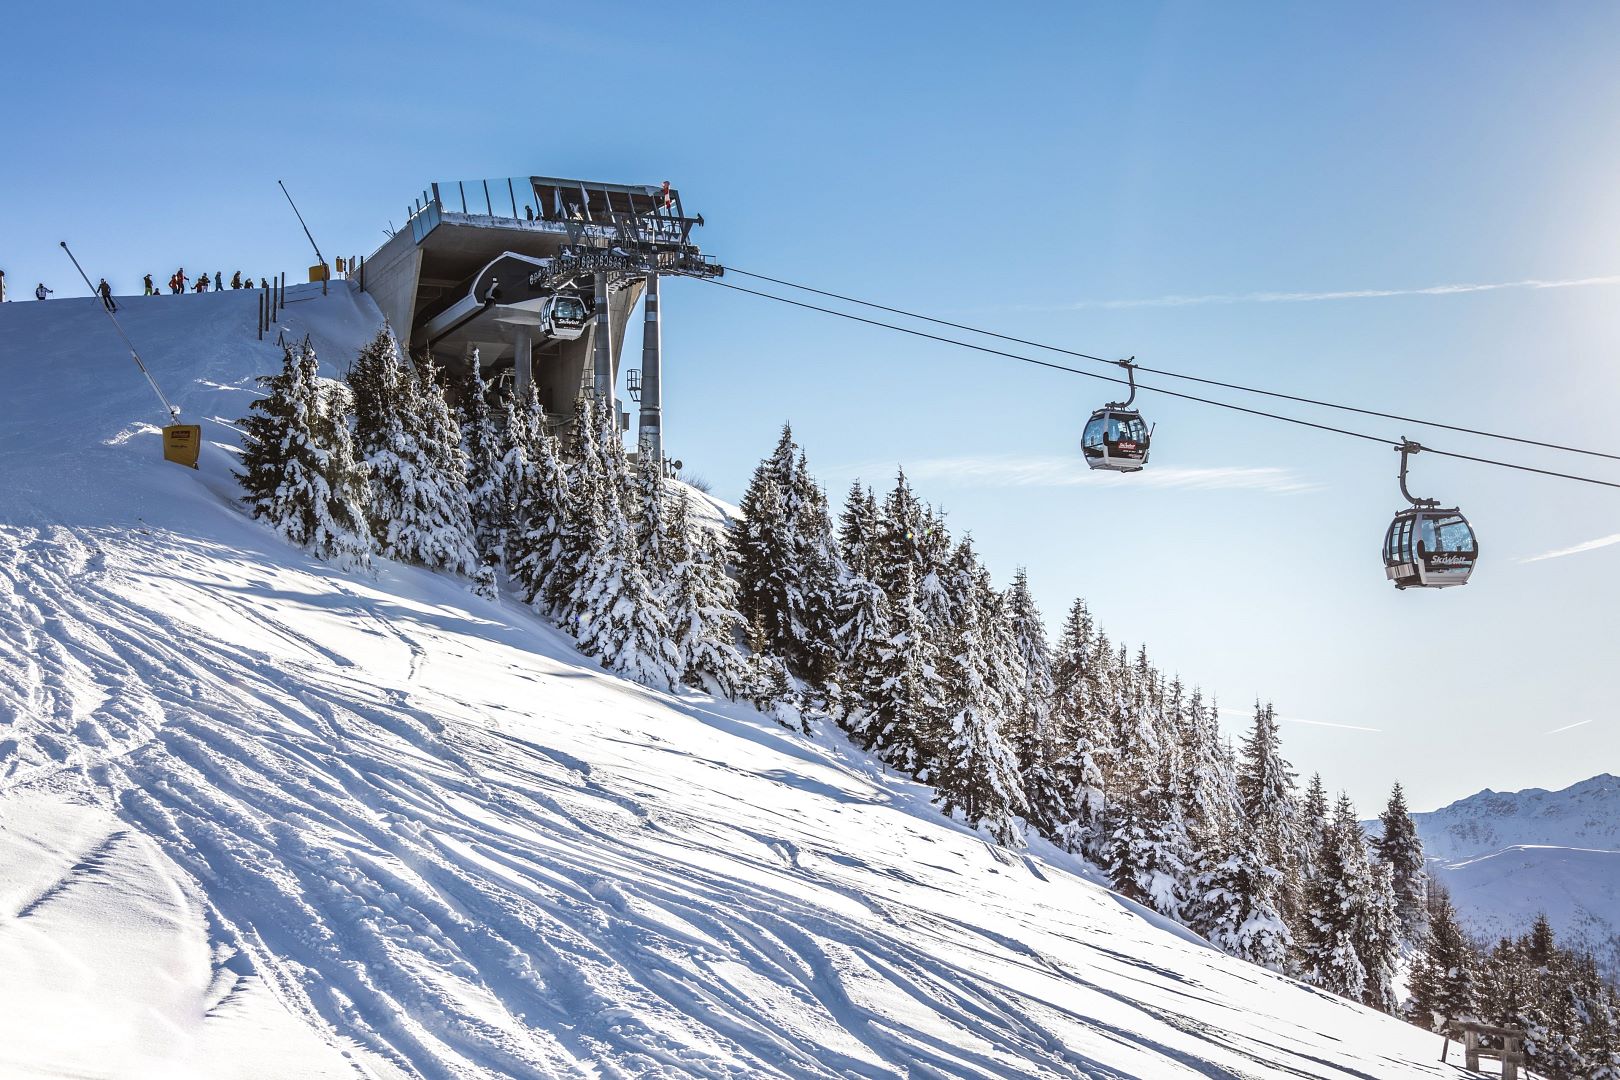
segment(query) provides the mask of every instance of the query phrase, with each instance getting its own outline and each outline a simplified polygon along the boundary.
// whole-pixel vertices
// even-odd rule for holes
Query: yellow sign
[[[200,450],[201,432],[200,425],[170,425],[163,428],[164,456],[166,460],[184,465],[196,469]]]
[[[312,283],[324,281],[329,278],[329,268],[324,264],[320,264],[309,267],[308,275],[308,281]]]

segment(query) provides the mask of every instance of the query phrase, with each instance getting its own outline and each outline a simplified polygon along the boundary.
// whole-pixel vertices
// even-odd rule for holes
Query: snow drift
[[[160,461],[156,403],[91,299],[0,305],[0,933],[0,1076],[268,1077],[801,1076],[1393,1077],[1457,1075],[1439,1063],[1435,1036],[1229,958],[1088,880],[1084,866],[1050,849],[1008,852],[933,811],[924,790],[889,776],[832,730],[805,739],[739,705],[649,690],[604,674],[520,605],[476,599],[462,581],[382,562],[374,575],[343,574],[288,548],[237,509],[231,471],[234,427],[280,352],[255,338],[252,293],[128,299],[124,321],[156,376],[206,435],[200,474]],[[340,374],[379,321],[368,297],[290,289],[286,331],[311,337],[330,375]]]

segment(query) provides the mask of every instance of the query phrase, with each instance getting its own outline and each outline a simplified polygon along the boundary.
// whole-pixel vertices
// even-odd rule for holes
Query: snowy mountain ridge
[[[662,693],[608,675],[522,604],[477,598],[462,580],[380,560],[374,573],[344,573],[292,549],[236,506],[235,427],[280,351],[255,337],[253,295],[128,298],[122,318],[160,382],[205,432],[200,473],[160,462],[152,397],[91,299],[0,305],[0,476],[0,1055],[0,1076],[210,1077],[889,1076],[1015,1077],[1448,1077],[1430,1033],[1218,953],[1195,936],[1100,887],[1086,865],[1037,841],[1027,852],[1000,848],[933,809],[927,789],[892,776],[831,728],[805,738],[743,706],[693,693]],[[379,323],[363,293],[290,289],[288,336],[310,335],[329,375],[339,373]]]
[[[1604,772],[1556,792],[1534,787],[1511,793],[1486,789],[1431,812],[1414,814],[1427,852],[1433,858],[1451,862],[1493,852],[1512,845],[1550,845],[1620,851],[1620,778]]]
[[[1610,978],[1620,978],[1620,778],[1605,772],[1557,791],[1531,788],[1516,792],[1481,791],[1432,812],[1413,814],[1433,877],[1445,885],[1471,933],[1489,942],[1526,932],[1537,914],[1545,913],[1563,945],[1592,952]]]

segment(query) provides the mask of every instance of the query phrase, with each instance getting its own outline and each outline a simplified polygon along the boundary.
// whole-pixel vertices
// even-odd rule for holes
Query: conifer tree
[[[857,671],[857,692],[862,707],[851,717],[850,730],[857,742],[887,765],[914,776],[928,767],[922,749],[929,740],[933,718],[939,715],[941,703],[935,696],[935,652],[913,598],[908,565],[900,583],[900,602],[890,615],[888,638],[874,649],[876,663]]]
[[[344,387],[319,378],[316,353],[307,338],[298,346],[285,346],[281,373],[259,378],[266,396],[253,402],[250,415],[241,421],[243,433],[242,471],[236,474],[245,491],[243,500],[253,515],[266,521],[286,539],[320,557],[348,566],[368,565],[373,541],[365,520],[369,493],[365,467],[356,460],[346,419],[351,399]]]
[[[1184,805],[1189,839],[1200,864],[1219,850],[1218,839],[1234,826],[1238,813],[1235,775],[1220,736],[1217,708],[1205,705],[1201,690],[1195,687],[1180,720],[1180,741],[1182,765],[1186,779]]]
[[[879,541],[880,516],[874,493],[855,480],[846,498],[838,533],[839,548],[844,566],[850,574],[874,581],[878,555],[876,548]]]
[[[604,667],[648,685],[673,689],[681,674],[680,658],[673,644],[665,611],[641,563],[634,527],[625,512],[622,490],[629,480],[622,442],[613,417],[607,410],[595,410],[597,427],[582,457],[591,471],[588,482],[574,488],[584,506],[572,518],[590,517],[594,542],[584,557],[565,608],[572,618],[570,627],[585,654],[597,657]]]
[[[1260,853],[1268,865],[1280,872],[1282,885],[1276,897],[1280,912],[1295,931],[1296,940],[1304,940],[1304,917],[1299,907],[1303,888],[1295,855],[1298,847],[1298,817],[1293,769],[1281,755],[1280,738],[1272,705],[1257,703],[1250,731],[1243,740],[1237,786],[1239,802],[1252,839],[1260,845]]]
[[[567,439],[574,455],[562,471],[569,505],[557,537],[555,561],[551,565],[543,593],[549,608],[569,630],[577,626],[584,614],[578,605],[581,583],[596,567],[598,554],[607,547],[610,518],[624,516],[616,488],[619,480],[611,476],[602,456],[602,424],[595,395],[587,386],[577,397]]]
[[[1427,880],[1424,868],[1424,857],[1416,826],[1407,808],[1401,786],[1397,781],[1392,788],[1388,804],[1381,816],[1382,832],[1373,842],[1380,860],[1390,868],[1397,913],[1403,941],[1416,941],[1419,937],[1424,910],[1424,896]]]
[[[481,566],[493,569],[504,565],[505,529],[509,520],[511,496],[505,484],[505,473],[501,466],[504,452],[503,441],[488,399],[489,389],[483,377],[476,348],[469,358],[458,388],[459,423],[466,466],[468,498],[472,523],[472,536]]]
[[[1477,1007],[1476,986],[1478,958],[1462,931],[1448,894],[1443,889],[1433,888],[1426,898],[1427,920],[1421,947],[1414,958],[1409,978],[1409,999],[1405,1007],[1406,1016],[1413,1023],[1438,1033],[1449,1020],[1461,1020],[1475,1017]]]
[[[745,690],[748,680],[747,662],[736,644],[744,623],[736,607],[736,586],[726,571],[729,550],[725,534],[690,524],[690,499],[683,487],[674,498],[668,522],[669,582],[664,598],[683,683],[698,688],[711,688],[732,699]]]
[[[1068,612],[1052,667],[1053,677],[1052,718],[1064,747],[1054,763],[1070,814],[1069,820],[1051,825],[1058,840],[1067,850],[1100,856],[1105,809],[1103,764],[1107,759],[1109,745],[1100,705],[1107,695],[1102,687],[1102,668],[1107,654],[1106,645],[1099,646],[1094,624],[1083,599],[1076,599]]]
[[[782,656],[794,671],[816,682],[828,676],[835,665],[833,638],[834,587],[838,574],[825,495],[815,485],[789,427],[785,424],[775,451],[757,467],[740,504],[741,516],[732,526],[732,543],[736,552],[741,608],[746,619],[760,623],[773,650]]]
[[[638,549],[643,568],[658,591],[668,590],[673,562],[669,491],[662,464],[644,443],[637,456],[631,476],[630,496]]]
[[[1052,656],[1043,621],[1032,594],[1025,569],[1020,566],[1004,597],[1005,623],[1018,664],[1019,683],[1013,687],[1011,739],[1018,761],[1031,824],[1044,836],[1061,845],[1068,845],[1069,827],[1078,815],[1071,799],[1075,789],[1062,772],[1073,746],[1053,708],[1055,692]]]
[[[1320,773],[1316,772],[1312,776],[1307,788],[1301,809],[1295,857],[1301,889],[1305,887],[1314,875],[1317,856],[1321,849],[1329,825],[1329,809],[1324,786]]]
[[[957,613],[955,631],[941,660],[945,726],[943,745],[925,748],[926,758],[938,753],[939,769],[932,779],[946,813],[961,812],[969,823],[987,828],[1000,844],[1012,844],[1017,837],[1014,819],[1026,811],[1016,761],[1002,736],[998,720],[1002,702],[990,674],[992,663],[991,628],[986,619],[990,589],[980,579],[980,569],[969,539],[964,539],[954,552],[948,587],[954,594]]]
[[[508,423],[518,429],[509,439],[503,472],[513,486],[510,493],[515,501],[505,543],[507,563],[526,603],[551,612],[577,581],[577,576],[558,573],[565,560],[565,537],[574,507],[574,496],[560,456],[559,439],[545,428],[537,398],[531,384],[525,401],[508,409]]]
[[[798,728],[803,734],[810,734],[808,723],[804,720],[791,675],[785,662],[771,652],[763,622],[756,618],[749,626],[748,638],[750,650],[746,663],[745,687],[748,698],[758,711],[785,727],[794,728],[797,716]]]
[[[1277,972],[1288,972],[1292,964],[1293,943],[1291,931],[1279,912],[1278,895],[1282,887],[1282,874],[1265,860],[1246,819],[1240,817],[1217,840],[1218,845],[1195,880],[1188,912],[1190,924],[1222,951]]]
[[[1347,797],[1341,794],[1317,859],[1316,872],[1304,892],[1304,931],[1301,942],[1303,978],[1322,988],[1360,1002],[1368,991],[1368,973],[1363,961],[1363,941],[1370,883],[1364,840]]]
[[[435,383],[430,361],[425,362],[420,376],[403,361],[391,332],[385,327],[361,352],[350,374],[356,412],[356,444],[371,474],[371,527],[383,555],[431,568],[476,574],[477,560],[470,535],[471,517],[467,501],[459,432]]]
[[[857,482],[851,487],[840,523],[841,575],[836,587],[833,626],[836,659],[849,690],[846,707],[860,707],[860,673],[878,664],[878,650],[889,637],[888,598],[875,579],[879,518],[875,499]]]

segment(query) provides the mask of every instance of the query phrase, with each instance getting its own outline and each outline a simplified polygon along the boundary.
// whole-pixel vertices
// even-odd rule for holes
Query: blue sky
[[[370,251],[429,181],[536,173],[676,185],[708,221],[702,242],[727,263],[1108,356],[1389,410],[1616,450],[1620,283],[1425,293],[1441,285],[1609,280],[1620,274],[1620,78],[1612,61],[1620,10],[1602,4],[1008,5],[624,6],[599,25],[578,5],[225,5],[186,12],[96,4],[11,11],[0,261],[14,299],[42,279],[63,294],[75,287],[58,239],[123,292],[174,267],[301,273],[309,250],[274,181],[285,178],[327,255]],[[1480,531],[1484,561],[1467,589],[1399,594],[1384,582],[1376,551],[1398,499],[1392,450],[1143,395],[1158,432],[1151,472],[1128,478],[1092,478],[1077,457],[1078,429],[1107,386],[827,319],[690,281],[665,286],[666,408],[669,449],[733,498],[787,419],[836,499],[855,475],[884,484],[902,462],[958,531],[969,529],[1000,580],[1025,563],[1050,620],[1083,594],[1108,630],[1243,713],[1257,694],[1276,701],[1291,758],[1372,810],[1397,776],[1423,809],[1484,787],[1560,786],[1610,767],[1620,754],[1612,690],[1620,543],[1526,562],[1620,534],[1620,492],[1425,456],[1414,463],[1413,489],[1461,504]],[[1620,479],[1620,467],[1380,421],[1354,421],[1372,434]]]

